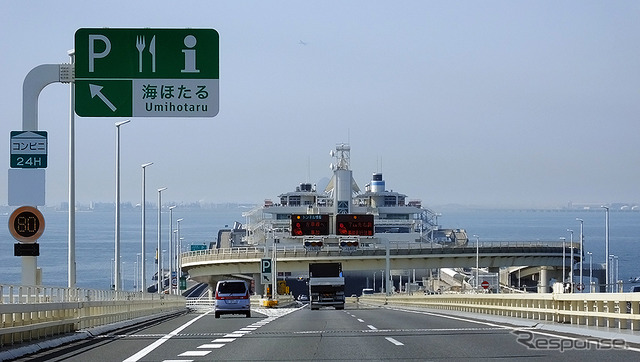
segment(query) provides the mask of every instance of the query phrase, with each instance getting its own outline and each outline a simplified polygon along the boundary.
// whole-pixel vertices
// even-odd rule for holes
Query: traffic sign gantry
[[[75,111],[79,116],[94,117],[214,117],[219,111],[219,35],[215,29],[139,29],[81,28],[75,32]]]
[[[15,239],[21,242],[30,243],[34,243],[43,233],[45,226],[44,218],[41,212],[37,208],[30,206],[23,206],[16,209],[10,216],[8,225],[10,232]]]

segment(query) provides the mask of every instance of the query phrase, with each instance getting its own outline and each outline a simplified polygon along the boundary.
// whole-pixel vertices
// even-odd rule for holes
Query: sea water
[[[81,288],[108,289],[113,285],[113,260],[115,256],[115,210],[110,211],[77,211],[75,240],[76,248],[76,285]],[[166,270],[168,256],[167,250],[170,236],[170,217],[172,217],[173,229],[176,229],[176,221],[180,218],[180,235],[183,245],[183,251],[189,251],[192,244],[208,245],[216,240],[219,229],[231,228],[234,222],[244,223],[242,214],[248,208],[235,205],[220,205],[215,207],[201,208],[174,208],[172,214],[164,207],[161,214],[163,265]],[[40,246],[40,255],[37,259],[38,268],[42,269],[42,284],[49,286],[68,286],[68,212],[47,208],[42,211],[45,221],[45,230],[38,242]],[[136,270],[141,264],[142,230],[142,214],[140,208],[129,208],[120,211],[120,241],[122,286],[123,290],[134,290]],[[21,257],[13,257],[13,245],[15,241],[6,228],[2,232],[2,243],[0,255],[0,263],[3,267],[0,273],[0,284],[21,284]],[[147,286],[153,283],[151,279],[157,270],[156,253],[158,238],[158,215],[157,208],[147,207],[145,229],[145,263]],[[9,215],[3,215],[0,220],[3,225],[7,225]]]
[[[572,235],[566,230],[573,229],[573,239],[577,244],[580,239],[580,223],[576,218],[584,220],[584,269],[588,269],[589,258],[586,252],[593,252],[593,265],[605,262],[605,209],[587,210],[524,210],[446,209],[439,212],[438,224],[443,228],[460,228],[466,230],[471,244],[477,239],[472,235],[478,235],[480,242],[491,241],[549,241],[558,242],[562,236],[569,242]],[[109,289],[113,282],[113,267],[115,236],[115,219],[113,211],[88,211],[76,213],[76,283],[79,288]],[[180,234],[185,252],[193,244],[208,244],[215,242],[220,229],[232,227],[234,222],[245,223],[241,214],[249,209],[235,205],[222,205],[209,208],[174,208],[173,213],[173,225],[175,229],[177,219],[181,218]],[[42,269],[42,284],[49,286],[66,286],[68,282],[68,212],[45,209],[43,213],[46,223],[44,234],[40,239],[40,255],[37,260],[38,267]],[[611,210],[609,224],[610,254],[618,256],[618,279],[623,280],[640,276],[640,212]],[[121,211],[120,239],[122,286],[124,290],[134,290],[135,272],[141,261],[141,210],[133,208]],[[13,256],[13,245],[15,241],[5,227],[2,238],[0,257],[0,284],[21,284],[21,258]],[[146,253],[147,285],[152,284],[151,279],[156,270],[155,255],[158,236],[157,209],[148,207],[146,211]],[[169,211],[162,209],[162,249],[166,250],[169,237]],[[8,215],[2,215],[0,221],[7,226]]]

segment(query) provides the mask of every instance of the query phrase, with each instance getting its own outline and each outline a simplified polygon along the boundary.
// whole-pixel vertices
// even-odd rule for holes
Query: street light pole
[[[181,270],[180,260],[181,246],[181,242],[182,238],[180,236],[180,222],[183,221],[183,218],[180,218],[176,220],[177,225],[176,230],[176,265],[176,276],[179,282],[179,280],[182,275]],[[176,288],[176,294],[179,294],[179,288],[180,287]]]
[[[161,211],[162,207],[161,198],[161,192],[167,189],[167,187],[163,187],[158,189],[158,216],[157,249],[156,254],[157,252],[157,293],[161,295],[164,282],[162,272],[162,263],[161,226]]]
[[[178,272],[178,263],[179,245],[178,247],[179,242],[178,237],[178,233],[177,229],[174,229],[172,233],[173,240],[175,240],[175,250],[176,256],[174,261],[175,263],[175,269],[176,277],[178,282],[178,286],[176,288],[176,295],[180,293],[178,293],[179,288],[179,284],[180,276]]]
[[[590,274],[589,272],[590,285],[589,292],[592,292],[591,288],[592,282],[592,252],[587,252],[588,256],[589,254]]]
[[[560,237],[560,240],[562,240],[562,261],[563,259],[562,268],[562,276],[563,292],[564,290],[565,277],[566,265],[566,255],[565,244],[566,238],[564,237]]]
[[[143,291],[140,286],[140,274],[139,270],[141,266],[140,261],[139,263],[139,258],[141,255],[141,253],[136,253],[136,268],[134,277],[136,288],[135,292],[142,291]]]
[[[605,209],[605,281],[606,279],[605,289],[608,293],[610,284],[609,277],[609,261],[608,263],[609,255],[609,206],[600,206]]]
[[[76,229],[75,222],[76,219],[75,214],[75,82],[70,82],[70,106],[69,129],[69,153],[68,166],[69,170],[68,201],[68,288],[76,288],[76,272],[75,233]],[[69,50],[68,53],[70,60],[71,66],[75,68],[75,50]]]
[[[584,236],[583,231],[583,226],[584,220],[579,218],[575,219],[580,222],[580,286],[584,291],[583,276],[583,258],[584,254],[583,247]]]
[[[479,270],[479,236],[477,235],[473,235],[476,239],[476,275],[475,286],[476,290],[478,288]]]
[[[173,254],[172,250],[173,230],[172,231],[173,225],[173,218],[172,220],[173,209],[176,208],[176,205],[169,207],[170,215],[169,240],[168,238],[168,258],[169,280],[169,294],[171,294],[173,286],[172,281],[173,283]]]
[[[613,289],[614,293],[618,285],[619,277],[619,258],[617,255],[613,255],[613,262],[615,262],[615,278],[612,282],[613,285],[614,283]],[[613,268],[612,270],[612,275],[613,273]]]
[[[142,292],[146,292],[146,266],[145,262],[146,256],[146,244],[145,239],[146,231],[146,189],[145,176],[146,168],[154,163],[150,163],[146,163],[141,165],[142,169],[142,198],[141,202],[142,218],[142,224],[141,231],[142,229],[141,250],[141,288]]]
[[[571,292],[573,292],[573,271],[574,267],[573,248],[573,230],[569,229],[566,230],[571,233],[570,234],[570,269],[569,276],[570,278],[569,283],[571,287]]]
[[[130,122],[130,120],[126,120],[124,121],[115,123],[116,129],[116,187],[115,192],[116,196],[115,205],[115,256],[114,287],[117,292],[121,287],[121,278],[120,263],[121,259],[120,254],[120,126]]]

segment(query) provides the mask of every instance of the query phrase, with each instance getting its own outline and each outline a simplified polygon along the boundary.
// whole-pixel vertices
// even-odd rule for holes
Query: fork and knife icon
[[[136,41],[136,47],[138,51],[139,55],[139,72],[143,72],[143,52],[146,46],[145,40],[145,36],[137,36]],[[155,38],[155,34],[151,40],[148,51],[151,55],[152,63],[151,62],[152,68],[152,72],[156,72],[156,57]]]

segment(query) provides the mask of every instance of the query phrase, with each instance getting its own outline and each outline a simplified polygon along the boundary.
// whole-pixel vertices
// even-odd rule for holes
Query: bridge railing
[[[186,307],[185,298],[180,296],[92,289],[33,286],[0,285],[0,347],[76,331],[139,318],[182,310]]]
[[[271,255],[271,248],[265,255],[265,246],[257,247],[240,247],[202,250],[183,253],[181,256],[183,264],[198,263],[210,261],[228,260],[232,262],[238,259],[258,259],[266,255]],[[369,239],[361,239],[362,246],[356,250],[342,250],[336,246],[325,246],[318,251],[308,251],[301,245],[286,246],[282,245],[276,245],[277,257],[302,257],[312,255],[336,255],[340,254],[356,256],[361,255],[382,255],[386,253],[386,243],[368,242]],[[563,242],[545,241],[515,242],[499,241],[494,242],[487,241],[478,243],[479,253],[504,253],[509,254],[525,252],[554,252],[561,253]],[[395,255],[416,253],[421,254],[467,254],[476,253],[477,249],[475,243],[464,245],[443,246],[439,244],[426,242],[389,242],[390,253]],[[565,243],[566,252],[569,254],[571,246],[578,251],[579,243]]]
[[[569,324],[580,326],[595,326],[613,329],[628,329],[636,331],[640,330],[640,293],[599,293],[577,294],[553,293],[526,293],[522,294],[455,294],[433,295],[396,295],[386,296],[381,294],[360,296],[360,302],[375,304],[386,304],[429,308],[495,315]]]

